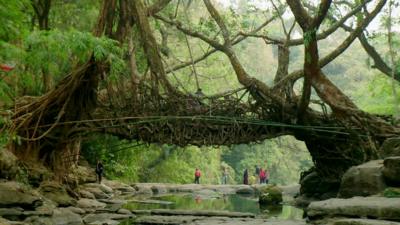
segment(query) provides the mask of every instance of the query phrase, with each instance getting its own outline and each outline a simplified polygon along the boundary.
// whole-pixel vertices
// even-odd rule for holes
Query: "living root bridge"
[[[85,127],[86,131],[95,132],[104,132],[118,136],[122,138],[139,140],[151,143],[165,143],[183,146],[190,145],[227,145],[249,143],[276,137],[283,135],[293,135],[307,132],[307,136],[313,136],[316,138],[343,141],[345,137],[349,137],[353,135],[346,127],[334,126],[309,126],[294,124],[288,124],[251,118],[228,117],[222,116],[139,116],[137,117],[128,117],[97,119],[62,122],[56,126],[73,125],[76,127]],[[41,128],[53,126],[49,124],[40,127]],[[366,134],[360,136],[367,138]]]

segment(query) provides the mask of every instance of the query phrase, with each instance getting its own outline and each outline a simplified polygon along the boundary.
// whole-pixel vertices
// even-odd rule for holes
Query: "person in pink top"
[[[260,185],[261,184],[263,184],[265,180],[265,169],[264,171],[261,167],[259,174]]]

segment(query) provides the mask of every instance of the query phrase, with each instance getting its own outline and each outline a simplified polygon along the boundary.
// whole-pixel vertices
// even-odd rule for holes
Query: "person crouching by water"
[[[96,169],[97,179],[98,183],[101,183],[102,180],[102,176],[104,168],[102,163],[99,159],[97,162]]]
[[[194,182],[195,184],[199,184],[199,180],[201,176],[201,173],[199,169],[197,168],[196,167],[195,174],[195,178]]]
[[[249,184],[248,177],[249,179],[248,173],[248,169],[245,169],[243,177],[243,184],[248,185]]]

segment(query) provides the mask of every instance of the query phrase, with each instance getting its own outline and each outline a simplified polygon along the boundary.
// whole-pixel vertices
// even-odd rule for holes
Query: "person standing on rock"
[[[260,168],[257,164],[255,167],[255,175],[253,176],[258,177],[259,177],[260,173]]]
[[[265,183],[266,173],[266,171],[261,168],[260,170],[259,179],[260,184],[261,184]]]
[[[199,169],[197,168],[196,167],[195,174],[195,178],[194,182],[195,184],[199,184],[199,180],[201,176],[201,173]]]
[[[99,159],[97,162],[96,168],[97,180],[100,184],[102,180],[102,178],[104,168],[102,163]]]
[[[248,169],[246,168],[244,172],[243,179],[243,184],[248,185],[249,183],[248,179],[249,177],[248,173]]]
[[[222,177],[222,184],[227,184],[228,176],[228,172],[227,168],[224,168],[223,174]]]
[[[264,183],[267,184],[268,184],[269,181],[269,177],[270,175],[268,170],[265,170],[265,176]]]

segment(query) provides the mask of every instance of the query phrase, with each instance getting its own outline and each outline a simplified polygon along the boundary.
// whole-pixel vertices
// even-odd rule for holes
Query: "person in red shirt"
[[[197,168],[196,167],[195,174],[195,178],[194,182],[195,184],[199,184],[199,180],[201,176],[201,173],[199,169]]]
[[[0,69],[5,72],[8,72],[14,69],[14,66],[12,66],[4,64],[0,64]]]
[[[266,183],[265,182],[266,175],[265,170],[261,169],[260,169],[259,177],[260,181],[260,184]]]

